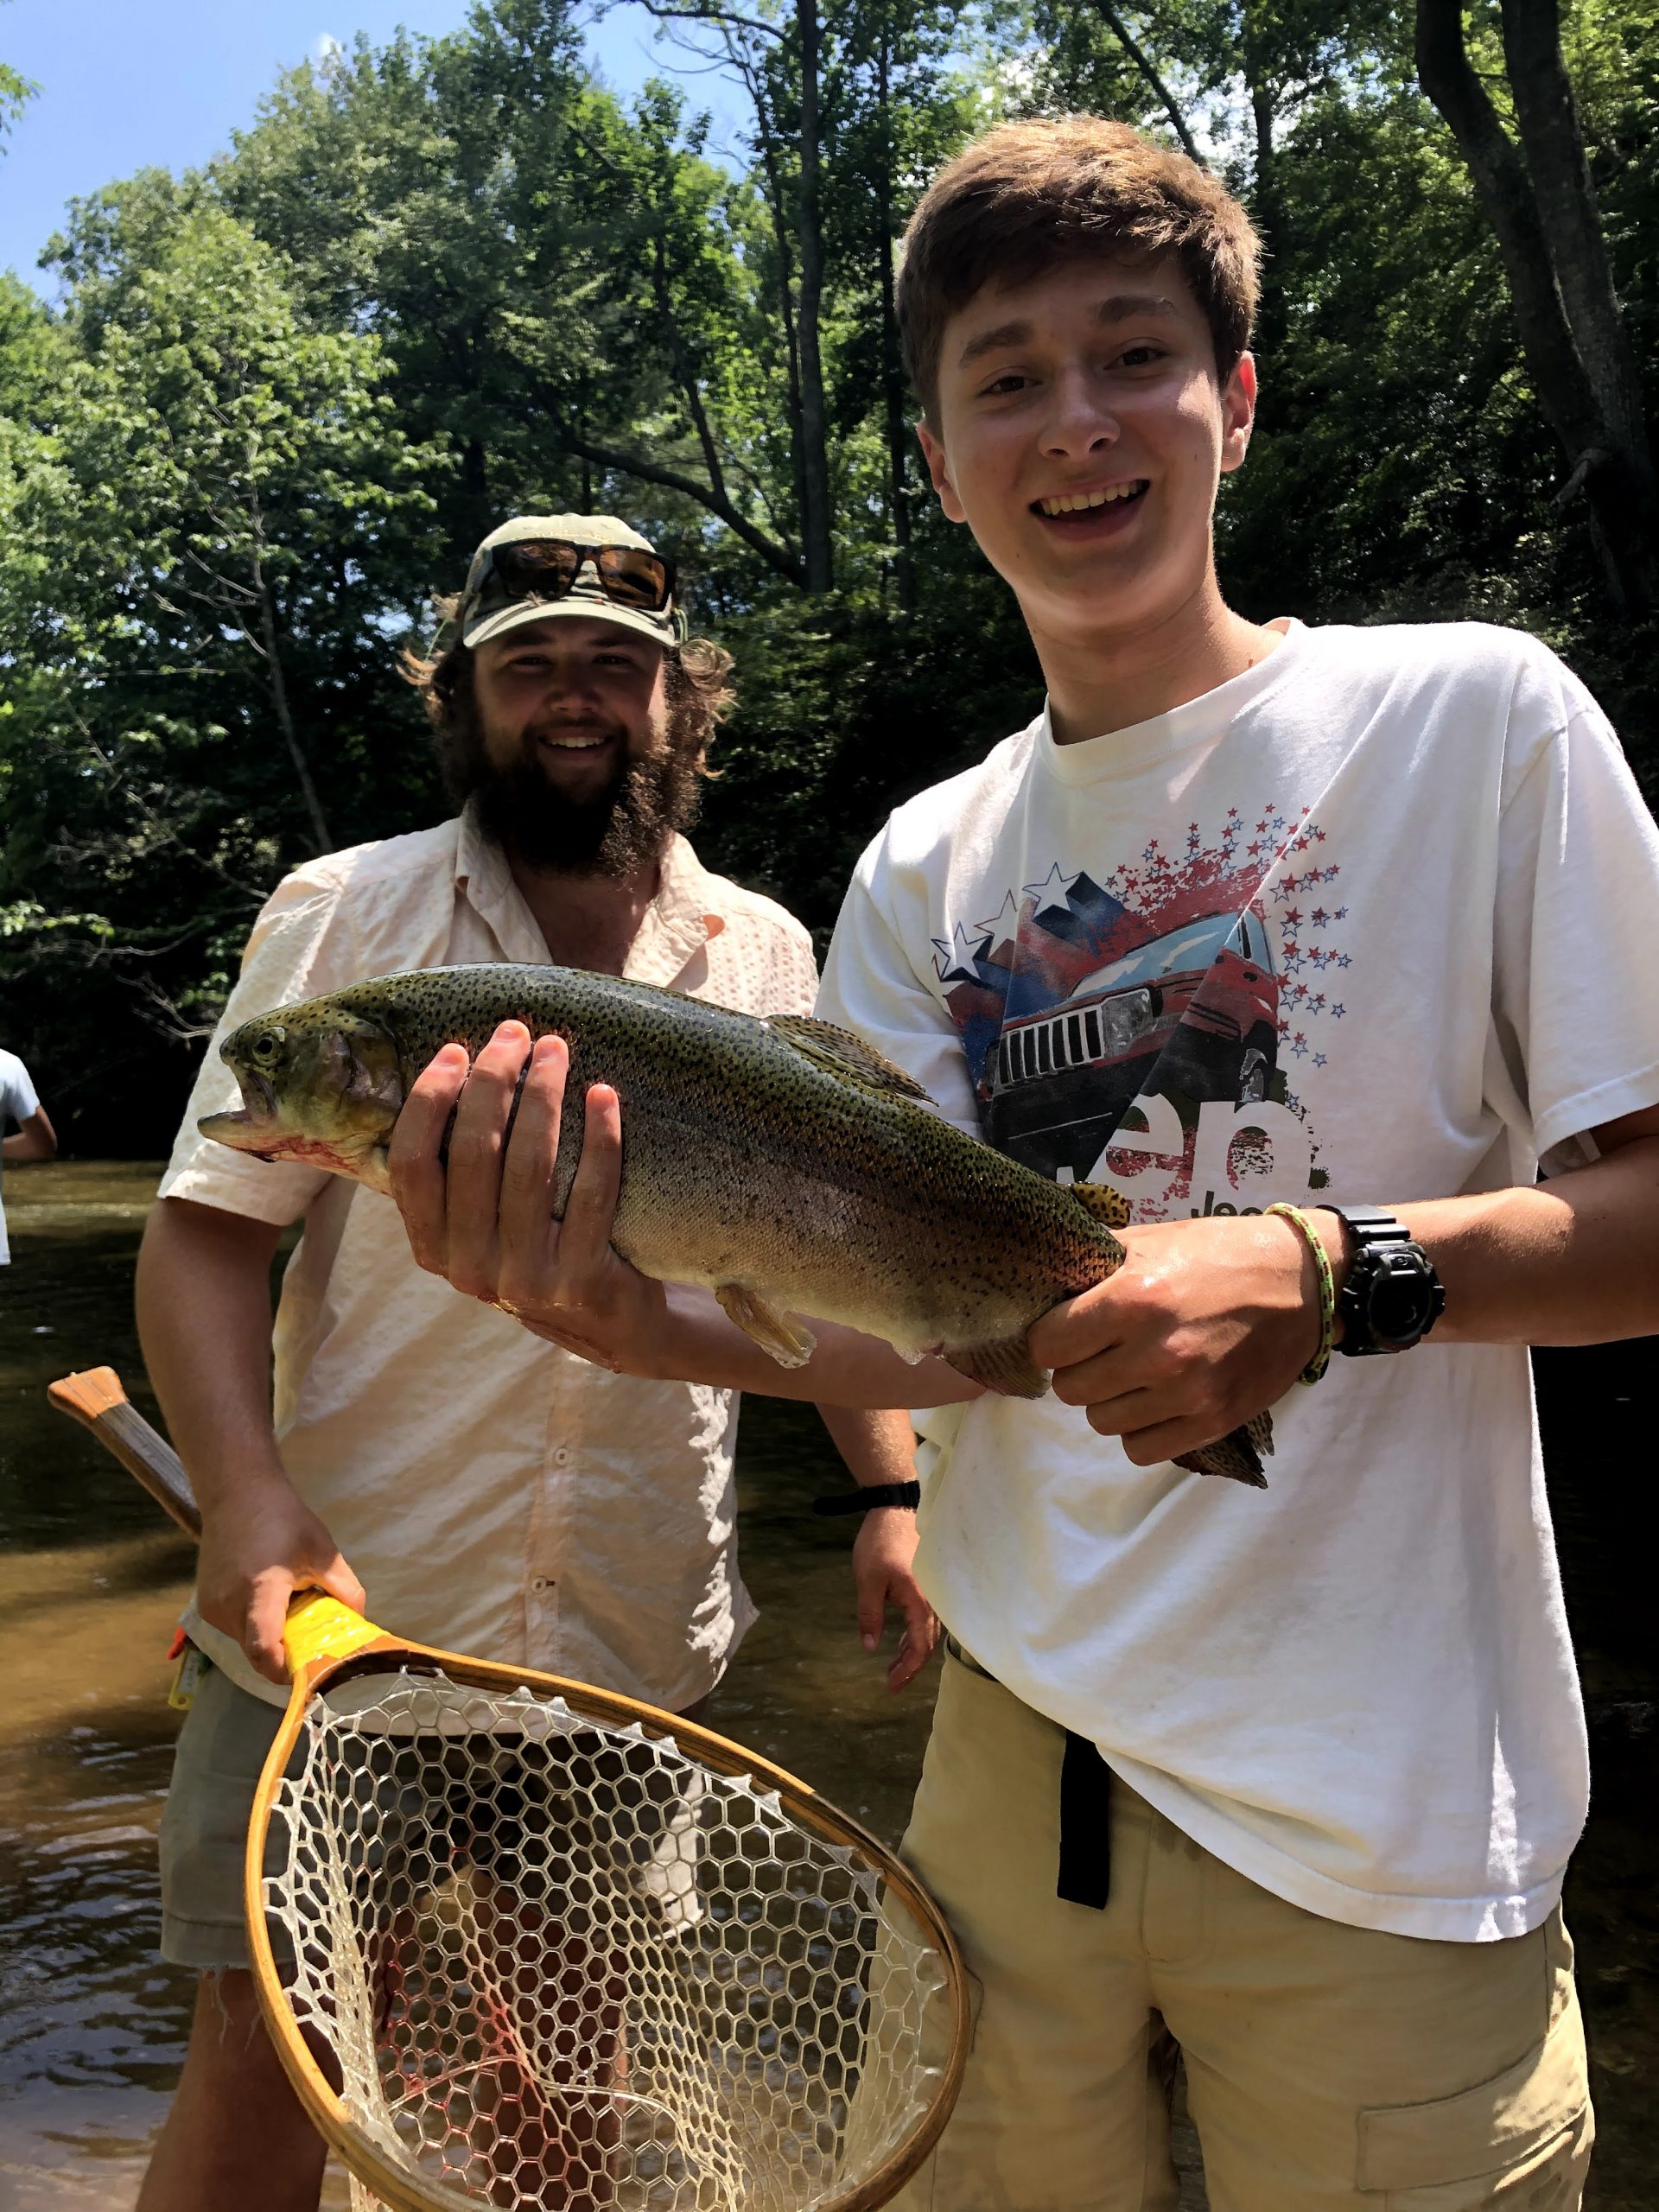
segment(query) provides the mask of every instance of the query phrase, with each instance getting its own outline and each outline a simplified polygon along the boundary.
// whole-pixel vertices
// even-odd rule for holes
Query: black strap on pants
[[[1109,1802],[1111,1770],[1093,1741],[1066,1730],[1061,1766],[1058,1808],[1059,1855],[1056,1896],[1061,1900],[1102,1910],[1108,1902],[1109,1875]],[[944,1639],[948,1654],[970,1671],[990,1681],[997,1680],[946,1630]]]
[[[1109,1878],[1109,1802],[1111,1771],[1094,1741],[1067,1730],[1061,1768],[1059,1798],[1059,1860],[1057,1895],[1061,1900],[1102,1910],[1108,1902]]]

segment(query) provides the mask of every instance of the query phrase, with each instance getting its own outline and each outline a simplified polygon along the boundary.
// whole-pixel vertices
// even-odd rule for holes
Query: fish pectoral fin
[[[382,1194],[391,1195],[391,1188],[389,1175],[389,1150],[387,1145],[375,1145],[365,1157],[359,1180],[368,1188]]]
[[[1270,1415],[1265,1411],[1217,1442],[1177,1457],[1173,1464],[1201,1475],[1230,1478],[1249,1486],[1265,1489],[1268,1485],[1257,1452],[1264,1452],[1271,1457],[1274,1448]]]
[[[779,1365],[791,1369],[804,1365],[810,1357],[817,1343],[811,1332],[746,1286],[734,1281],[716,1285],[714,1294],[729,1319]]]
[[[848,1030],[807,1017],[790,1015],[766,1016],[767,1027],[823,1071],[867,1088],[934,1103],[930,1096],[914,1078]]]
[[[1049,1387],[1047,1376],[1032,1361],[1024,1336],[944,1349],[943,1356],[950,1366],[998,1394],[1028,1399],[1046,1395]]]
[[[1121,1228],[1129,1225],[1132,1210],[1128,1200],[1109,1185],[1088,1182],[1075,1182],[1066,1186],[1071,1195],[1095,1220],[1109,1228]]]

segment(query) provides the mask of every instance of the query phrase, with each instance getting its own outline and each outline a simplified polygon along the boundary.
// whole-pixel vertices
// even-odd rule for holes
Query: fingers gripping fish
[[[1052,1183],[946,1122],[914,1080],[849,1033],[802,1016],[753,1017],[633,982],[557,967],[489,964],[391,975],[245,1022],[221,1047],[243,1092],[243,1109],[203,1118],[202,1133],[245,1153],[310,1164],[385,1190],[387,1145],[409,1087],[442,1047],[458,1040],[475,1057],[505,1019],[567,1040],[571,1068],[556,1175],[556,1211],[562,1214],[580,1156],[587,1085],[603,1081],[620,1099],[625,1154],[612,1242],[644,1274],[711,1289],[732,1320],[785,1367],[805,1363],[815,1341],[798,1316],[842,1324],[887,1341],[911,1361],[933,1352],[994,1392],[1036,1398],[1049,1388],[1026,1347],[1027,1329],[1052,1306],[1106,1280],[1126,1256],[1113,1230],[1128,1221],[1127,1202],[1103,1185]],[[1267,1414],[1177,1464],[1260,1486],[1272,1431]]]

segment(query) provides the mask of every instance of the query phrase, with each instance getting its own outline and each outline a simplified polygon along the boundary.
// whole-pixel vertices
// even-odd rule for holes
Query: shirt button
[[[543,1593],[552,1586],[551,1579],[539,1576],[532,1580],[531,1586],[535,1593]]]
[[[566,1447],[562,1446],[556,1448],[553,1456],[554,1463],[557,1465],[563,1466],[569,1463],[570,1454]]]

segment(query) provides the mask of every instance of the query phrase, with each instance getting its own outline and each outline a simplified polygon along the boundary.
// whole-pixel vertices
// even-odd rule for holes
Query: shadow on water
[[[194,1991],[189,1978],[158,1962],[154,1838],[171,1755],[165,1649],[188,1581],[189,1552],[115,1463],[45,1406],[45,1383],[68,1369],[112,1363],[151,1416],[130,1319],[131,1262],[156,1171],[141,1165],[69,1162],[7,1175],[15,1265],[0,1274],[0,2205],[13,2212],[127,2212],[181,2056]],[[1659,2170],[1659,2125],[1650,2089],[1659,2054],[1659,1802],[1652,1766],[1659,1703],[1646,1554],[1620,1518],[1637,1471],[1653,1464],[1636,1376],[1651,1370],[1652,1345],[1543,1356],[1538,1368],[1563,1559],[1592,1720],[1597,1799],[1567,1891],[1596,2069],[1601,2134],[1589,2199],[1595,2212],[1652,2212]],[[710,1710],[712,1724],[796,1771],[889,1840],[902,1829],[928,1726],[931,1676],[895,1699],[853,1631],[847,1525],[813,1519],[809,1500],[835,1478],[828,1442],[810,1410],[757,1401],[745,1410],[740,1463],[745,1573],[763,1612]],[[1188,2175],[1186,2204],[1202,2206],[1200,2184]],[[338,2177],[325,2202],[345,2206]]]

